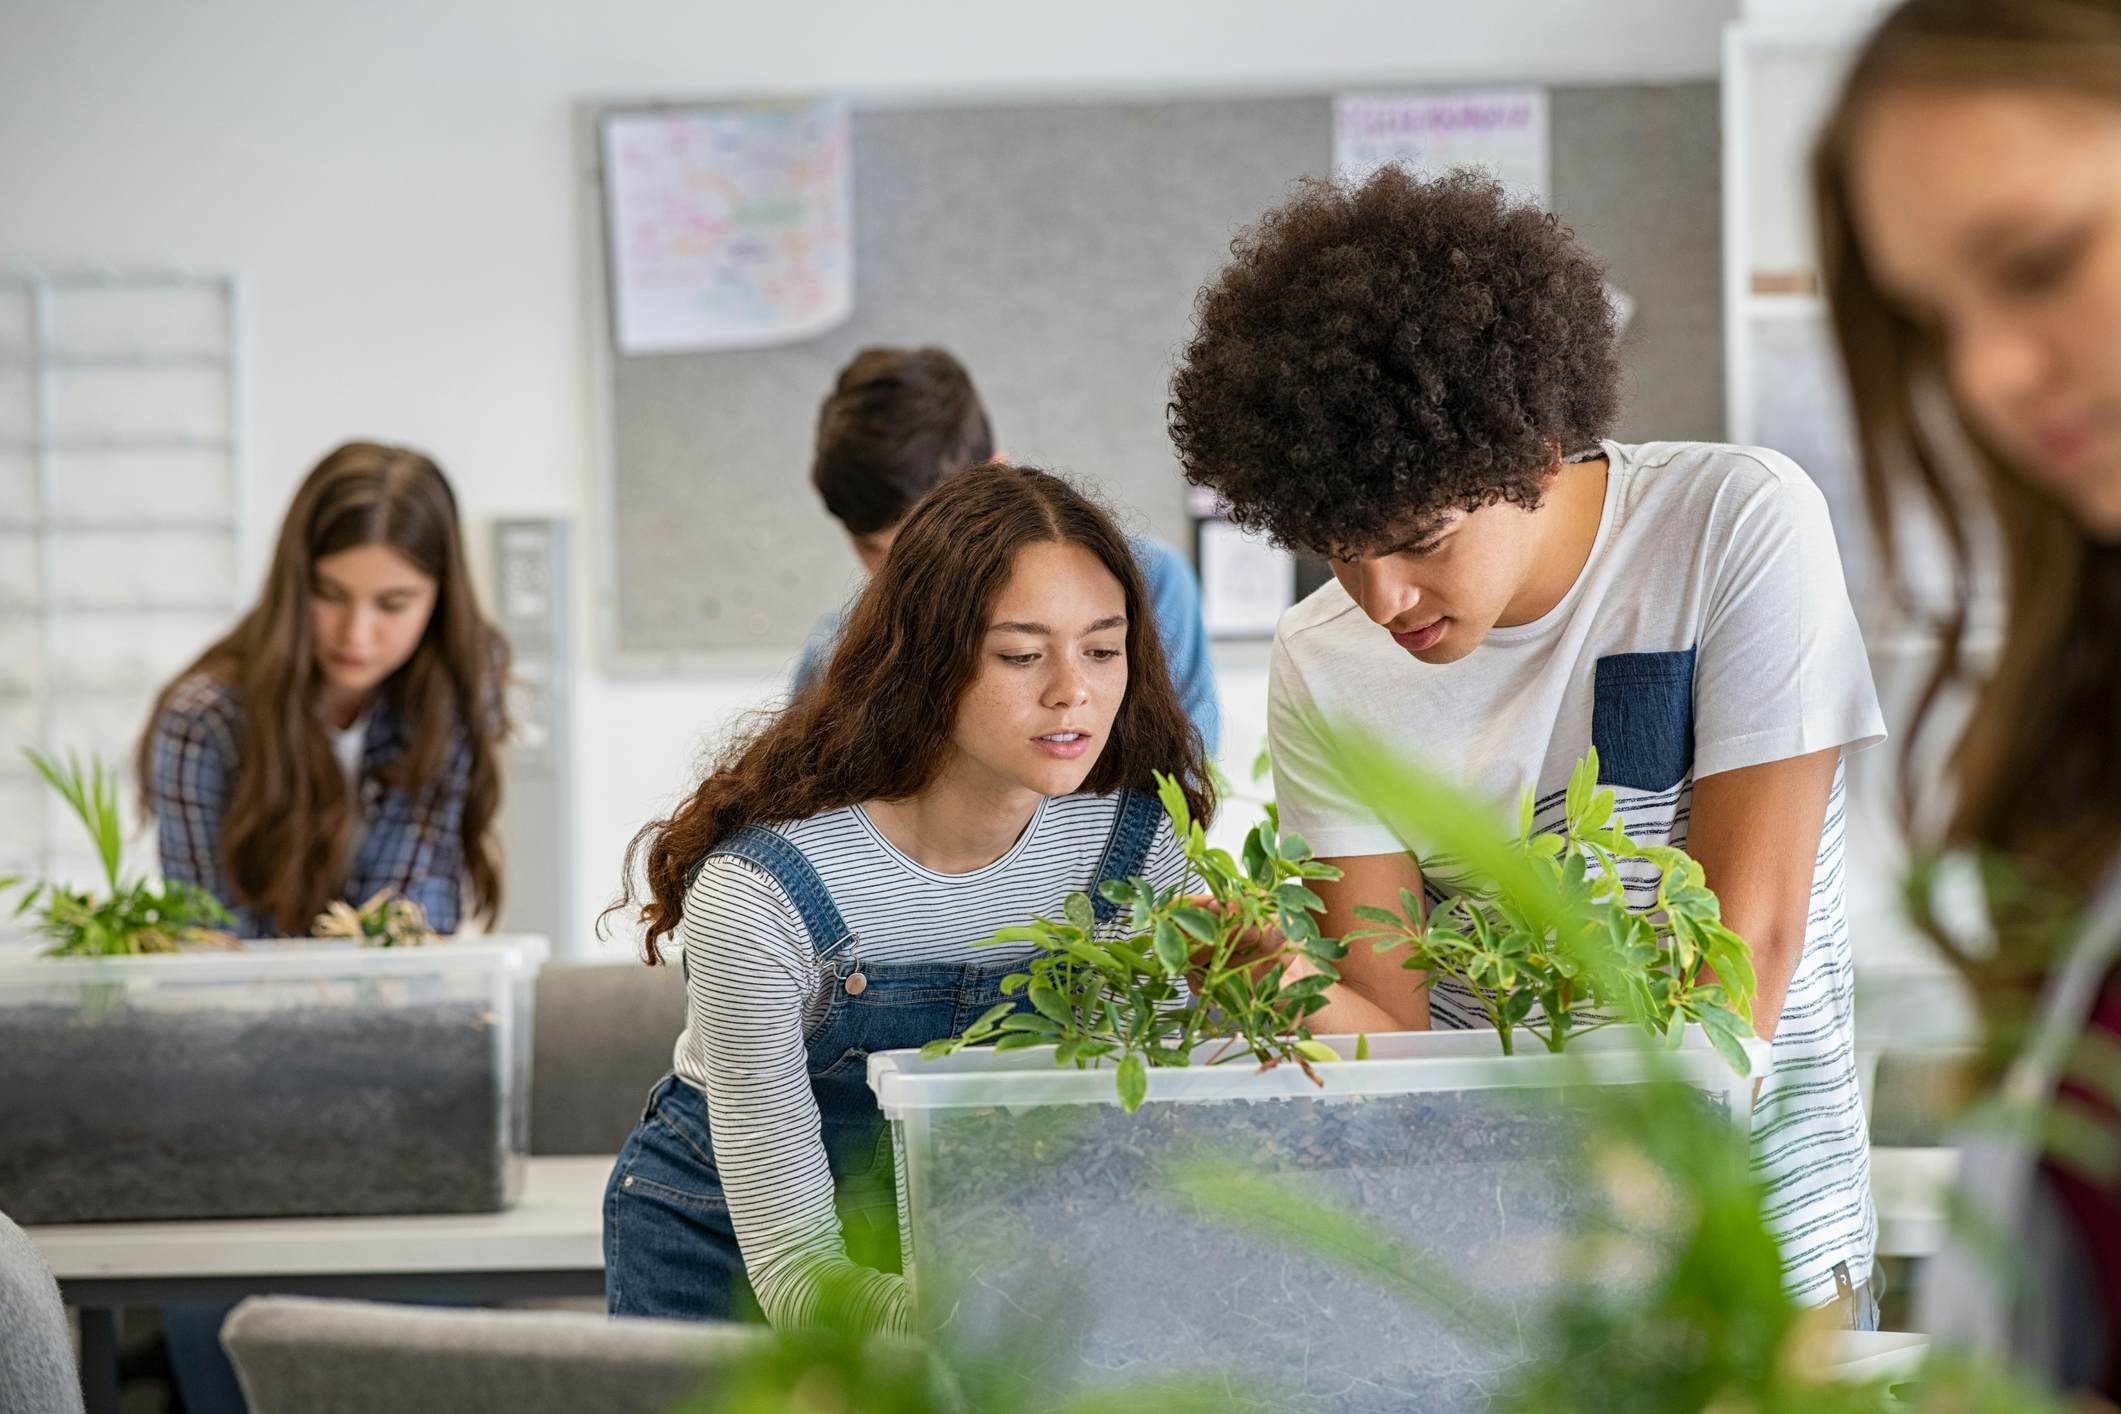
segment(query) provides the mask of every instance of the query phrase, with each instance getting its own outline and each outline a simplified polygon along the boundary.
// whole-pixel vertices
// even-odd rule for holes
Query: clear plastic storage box
[[[1616,1206],[1610,1180],[1588,1162],[1588,1113],[1579,1086],[1642,1083],[1654,1073],[1677,1079],[1741,1131],[1748,1125],[1753,1078],[1736,1075],[1696,1031],[1676,1053],[1646,1053],[1642,1036],[1615,1029],[1575,1040],[1566,1055],[1501,1056],[1492,1031],[1414,1033],[1370,1038],[1370,1059],[1318,1066],[1322,1088],[1288,1065],[1263,1074],[1246,1058],[1212,1067],[1150,1070],[1147,1103],[1133,1116],[1118,1107],[1112,1071],[1055,1068],[1049,1049],[965,1052],[930,1061],[909,1050],[872,1055],[867,1073],[896,1145],[905,1266],[926,1319],[973,1342],[1007,1340],[1032,1381],[1201,1375],[1230,1409],[1369,1411],[1480,1409],[1528,1354],[1520,1321],[1550,1292],[1584,1219],[1626,1207],[1625,1221],[1655,1228],[1662,1196],[1652,1184]],[[1406,1299],[1330,1256],[1211,1216],[1184,1196],[1168,1162],[1199,1154],[1358,1216],[1366,1227],[1433,1260],[1428,1269],[1504,1316],[1475,1329],[1451,1318],[1445,1302]],[[1352,1058],[1352,1037],[1326,1040]]]
[[[43,958],[27,947],[0,951],[0,1209],[21,1224],[193,1218],[494,1211],[515,1200],[528,1136],[533,980],[548,951],[544,938],[468,937],[420,947],[384,949],[321,941],[261,941],[234,951],[105,958]]]

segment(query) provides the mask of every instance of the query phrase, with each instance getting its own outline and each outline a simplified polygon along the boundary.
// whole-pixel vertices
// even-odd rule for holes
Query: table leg
[[[84,1307],[79,1310],[81,1338],[80,1358],[82,1387],[86,1414],[118,1414],[120,1359],[117,1310],[109,1307]]]

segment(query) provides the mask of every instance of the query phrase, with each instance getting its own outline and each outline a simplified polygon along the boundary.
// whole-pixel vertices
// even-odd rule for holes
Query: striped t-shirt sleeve
[[[879,1329],[906,1333],[911,1327],[910,1297],[903,1277],[860,1266],[848,1257],[834,1201],[834,1185],[807,1068],[804,1009],[813,974],[810,944],[792,904],[768,874],[727,855],[710,857],[687,897],[681,927],[688,977],[687,1074],[703,1078],[716,1161],[749,1281],[770,1324],[783,1329],[814,1323],[825,1291],[852,1303],[852,1316]]]

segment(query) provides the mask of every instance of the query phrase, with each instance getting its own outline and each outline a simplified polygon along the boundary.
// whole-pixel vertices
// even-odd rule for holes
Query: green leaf
[[[1294,1044],[1297,1052],[1310,1060],[1322,1062],[1337,1062],[1341,1060],[1340,1054],[1331,1047],[1322,1042],[1312,1039],[1300,1039]]]
[[[1303,1000],[1312,996],[1322,996],[1338,979],[1331,972],[1323,969],[1318,972],[1290,983],[1279,989],[1279,997],[1283,1002]]]
[[[1220,941],[1222,936],[1221,920],[1217,914],[1197,906],[1186,905],[1174,908],[1170,917],[1183,931],[1204,944],[1214,945]]]
[[[1160,801],[1172,822],[1174,835],[1181,841],[1187,840],[1191,832],[1192,819],[1183,789],[1176,778],[1158,771],[1155,776]]]
[[[1189,964],[1189,951],[1178,928],[1168,917],[1156,921],[1154,932],[1154,947],[1156,958],[1167,974],[1176,976],[1183,973]]]
[[[1316,919],[1308,912],[1293,912],[1283,911],[1277,915],[1277,922],[1286,942],[1301,949],[1306,948],[1320,940],[1320,932]]]
[[[117,802],[115,780],[98,758],[91,758],[91,769],[85,773],[79,758],[70,753],[63,768],[56,759],[32,748],[24,748],[23,754],[40,775],[73,811],[96,847],[110,894],[115,895],[121,891],[122,840],[123,824]]]
[[[1148,1080],[1141,1056],[1137,1053],[1130,1053],[1122,1059],[1116,1074],[1116,1087],[1123,1110],[1130,1114],[1137,1112],[1146,1099]]]
[[[1272,863],[1268,849],[1262,835],[1270,829],[1263,825],[1247,833],[1243,849],[1243,863],[1247,877],[1256,882],[1264,882],[1272,878]]]
[[[1050,1038],[1026,1032],[1010,1032],[1001,1036],[993,1045],[993,1050],[998,1053],[1029,1049],[1048,1044]]]
[[[1565,793],[1565,815],[1572,832],[1588,807],[1597,783],[1597,755],[1594,747],[1589,755],[1576,765]]]
[[[1750,1059],[1745,1050],[1744,1041],[1750,1034],[1736,1017],[1719,1008],[1707,1008],[1700,1015],[1701,1024],[1713,1047],[1735,1073],[1742,1076],[1750,1074]]]
[[[976,945],[985,946],[1008,944],[1045,944],[1051,935],[1052,926],[1043,920],[1031,924],[1015,925],[999,929]]]
[[[1371,1051],[1369,1039],[1366,1033],[1358,1033],[1356,1042],[1354,1058],[1359,1061],[1369,1060],[1371,1056]]]
[[[1130,970],[1112,951],[1099,944],[1080,939],[1063,939],[1062,946],[1067,954],[1104,973],[1120,975]]]
[[[1305,860],[1311,857],[1310,847],[1302,835],[1295,833],[1286,833],[1280,836],[1278,852],[1281,859],[1293,861]]]
[[[1395,929],[1405,926],[1405,921],[1398,915],[1388,910],[1365,904],[1354,905],[1353,912],[1357,918]]]
[[[1012,1003],[1002,1002],[990,1007],[966,1029],[966,1036],[982,1036],[992,1031],[1002,1019],[1014,1013],[1016,1009]]]
[[[1078,892],[1069,895],[1064,905],[1064,915],[1071,924],[1087,933],[1094,931],[1096,926],[1094,911],[1090,900],[1086,894]]]
[[[1283,909],[1291,913],[1305,912],[1324,912],[1325,902],[1317,893],[1301,883],[1290,879],[1278,885],[1273,892],[1276,903]]]
[[[1028,997],[1033,1007],[1044,1017],[1063,1027],[1071,1026],[1075,1019],[1073,1011],[1059,993],[1050,986],[1034,981],[1028,988]]]

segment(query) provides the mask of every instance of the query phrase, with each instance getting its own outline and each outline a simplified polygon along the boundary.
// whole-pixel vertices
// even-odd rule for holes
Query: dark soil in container
[[[409,1006],[162,1010],[122,1006],[100,1017],[93,1008],[35,1006],[0,1009],[0,1209],[22,1224],[125,1220],[494,1211],[504,1204],[505,1109],[497,1074],[495,1021],[487,1004],[470,1001]]]
[[[1523,1327],[1591,1215],[1611,1212],[1584,1149],[1589,1122],[1553,1090],[1485,1090],[1450,1093],[1148,1105],[1131,1117],[1112,1105],[930,1111],[932,1162],[922,1168],[909,1238],[917,1288],[933,1315],[970,1340],[1009,1332],[1024,1351],[1025,1379],[1040,1382],[1087,1370],[1090,1380],[1198,1373],[1232,1410],[1327,1411],[1479,1410],[1528,1355]],[[1500,1309],[1501,1321],[1470,1328],[1324,1258],[1286,1247],[1199,1212],[1157,1172],[1164,1158],[1182,1152],[1209,1152],[1359,1215],[1380,1233],[1429,1257],[1429,1268]]]

